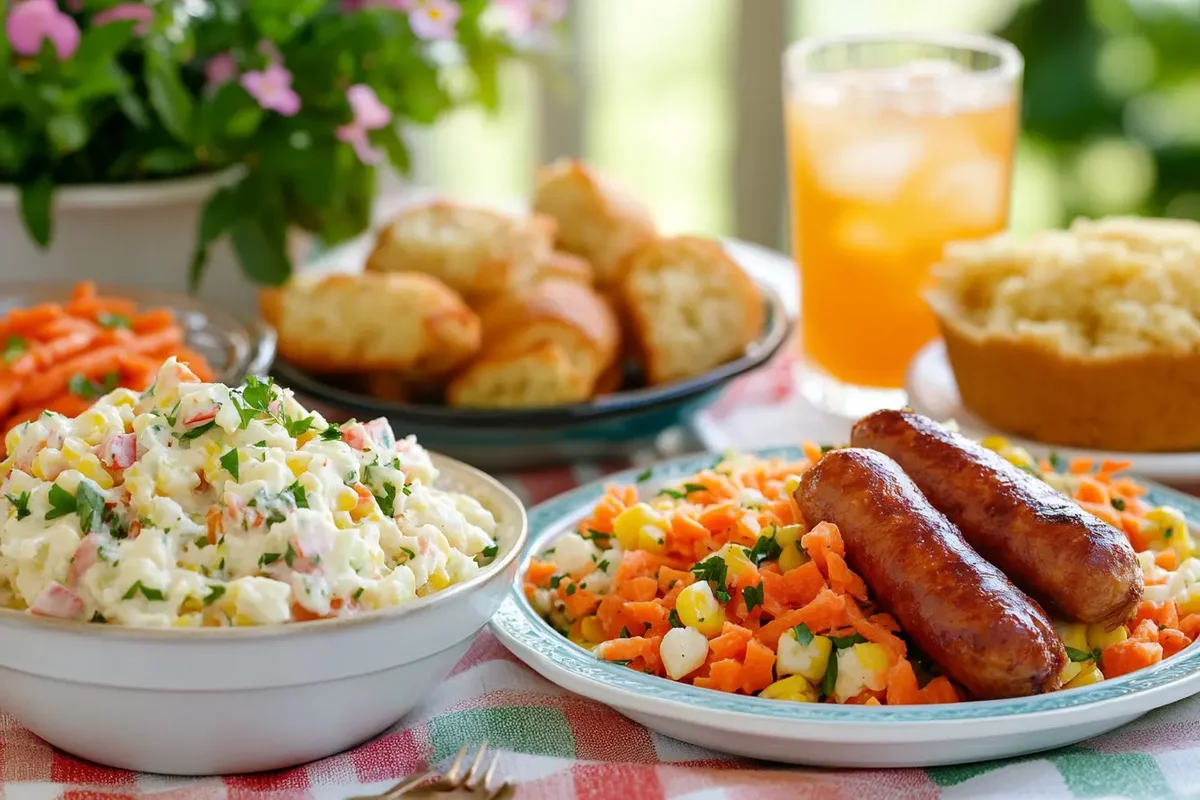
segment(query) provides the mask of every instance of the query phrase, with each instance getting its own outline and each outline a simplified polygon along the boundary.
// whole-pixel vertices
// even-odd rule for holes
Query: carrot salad
[[[828,521],[806,526],[792,497],[800,475],[827,449],[805,444],[805,458],[793,461],[732,455],[648,498],[638,488],[653,475],[643,472],[636,485],[612,486],[576,530],[562,535],[532,561],[524,577],[524,592],[536,609],[559,631],[600,658],[646,673],[715,690],[783,700],[881,705],[947,703],[970,698],[912,645],[894,619],[872,602],[869,588],[847,563],[840,530]],[[1127,464],[1049,461],[1038,463],[1026,453],[995,437],[982,442],[1021,468],[1034,473],[1128,535],[1146,575],[1147,595],[1130,624],[1109,632],[1098,626],[1055,623],[1070,658],[1062,676],[1065,688],[1075,688],[1146,667],[1185,648],[1200,634],[1200,563],[1182,513],[1145,502],[1145,488],[1119,474]]]
[[[162,362],[172,356],[188,364],[203,382],[215,379],[203,356],[185,347],[183,332],[171,313],[164,309],[141,310],[128,298],[99,296],[92,281],[78,283],[66,303],[46,303],[12,310],[0,320],[0,435],[47,410],[73,417],[87,409],[100,396],[119,386],[139,391],[149,386]]]

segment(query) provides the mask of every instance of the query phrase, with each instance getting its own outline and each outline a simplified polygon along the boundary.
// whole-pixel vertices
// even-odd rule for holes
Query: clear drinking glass
[[[947,241],[989,236],[1006,228],[1015,142],[1018,131],[1022,57],[1012,44],[989,36],[966,35],[817,37],[792,44],[784,56],[785,109],[794,253],[801,277],[800,390],[811,402],[828,411],[852,416],[904,404],[904,373],[911,358],[937,334],[935,320],[919,296]]]

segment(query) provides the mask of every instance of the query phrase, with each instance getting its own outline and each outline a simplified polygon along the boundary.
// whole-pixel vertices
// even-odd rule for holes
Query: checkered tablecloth
[[[405,776],[449,760],[463,743],[484,740],[502,751],[501,771],[519,784],[518,800],[883,800],[983,798],[1200,798],[1200,696],[1159,710],[1115,732],[1083,744],[1032,757],[938,769],[852,771],[788,768],[731,758],[655,734],[599,704],[564,692],[526,667],[485,630],[447,680],[417,709],[385,735],[355,750],[294,769],[268,774],[199,779],[142,775],[88,764],[58,752],[0,712],[0,758],[3,800],[31,800],[144,797],[178,800],[217,800],[221,798],[343,798],[382,791]],[[791,399],[781,371],[768,369],[735,385],[704,420],[711,425]],[[507,476],[503,479],[531,505],[624,465],[585,465]]]

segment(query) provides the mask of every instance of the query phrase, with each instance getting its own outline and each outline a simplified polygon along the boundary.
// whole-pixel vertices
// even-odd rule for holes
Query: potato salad
[[[48,617],[141,627],[245,626],[303,621],[400,606],[475,575],[497,552],[494,517],[475,498],[435,488],[436,472],[426,451],[411,437],[397,441],[386,419],[332,425],[301,407],[288,391],[252,377],[240,388],[200,382],[187,367],[171,358],[162,366],[153,385],[139,395],[127,389],[114,390],[74,419],[50,412],[9,432],[0,474],[0,605]]]

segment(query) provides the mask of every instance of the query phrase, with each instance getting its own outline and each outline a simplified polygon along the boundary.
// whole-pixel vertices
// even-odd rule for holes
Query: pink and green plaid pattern
[[[11,718],[0,714],[0,760],[5,800],[31,800],[140,797],[167,800],[220,800],[224,798],[307,798],[341,800],[352,795],[381,791],[408,774],[445,761],[465,742],[485,739],[503,751],[502,771],[519,784],[519,800],[903,800],[913,798],[1035,797],[1040,798],[1163,798],[1196,796],[1200,771],[1200,697],[1163,709],[1116,732],[1082,745],[1035,757],[976,765],[925,770],[880,770],[858,771],[785,768],[725,757],[651,732],[601,705],[566,693],[526,668],[485,631],[452,674],[424,706],[384,736],[357,749],[303,767],[270,774],[201,779],[140,775],[90,764],[62,754],[18,726]]]

